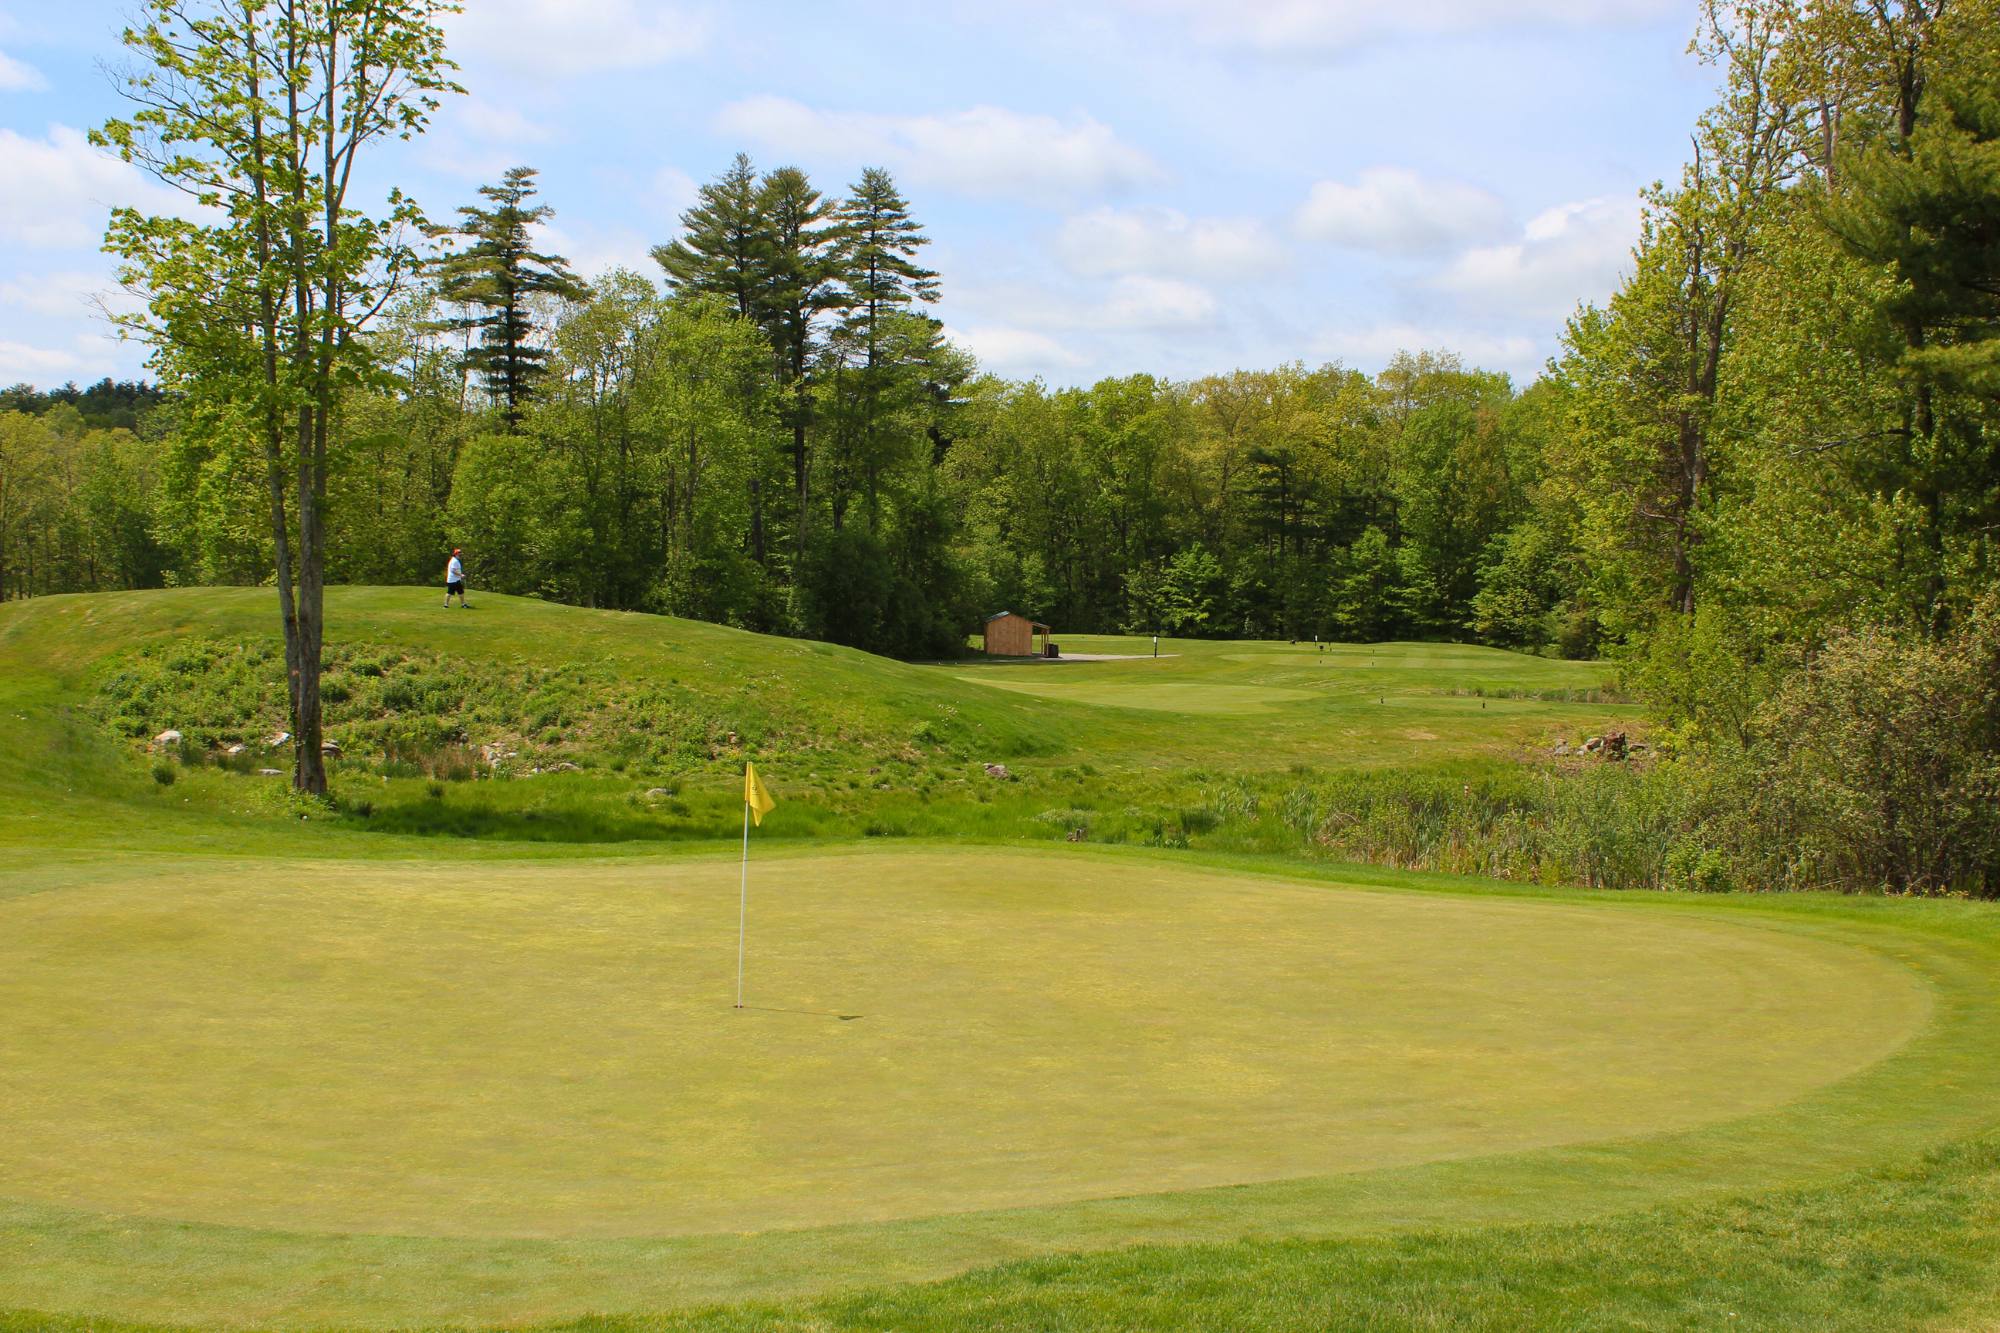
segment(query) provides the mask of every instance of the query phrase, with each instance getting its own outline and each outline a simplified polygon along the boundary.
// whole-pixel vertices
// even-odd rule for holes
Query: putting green
[[[0,900],[0,1196],[68,1208],[303,1232],[555,1238],[765,1231],[1345,1173],[1686,1129],[1774,1108],[1886,1057],[1926,1022],[1930,993],[1911,973],[1869,950],[1700,916],[1608,911],[1585,905],[1343,890],[1152,863],[977,850],[774,858],[753,866],[748,1011],[732,1011],[737,873],[733,862],[603,862],[499,865],[231,863],[75,882]]]

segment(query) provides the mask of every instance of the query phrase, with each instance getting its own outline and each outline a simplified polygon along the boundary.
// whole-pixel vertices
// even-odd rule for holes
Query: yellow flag
[[[755,823],[761,827],[761,818],[775,807],[775,802],[758,776],[753,764],[746,764],[744,798],[752,813]]]

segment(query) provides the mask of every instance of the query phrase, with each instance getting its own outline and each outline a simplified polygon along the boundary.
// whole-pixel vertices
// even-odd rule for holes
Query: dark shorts
[[[463,596],[465,584],[463,580],[447,582],[446,591],[448,595],[454,593]]]

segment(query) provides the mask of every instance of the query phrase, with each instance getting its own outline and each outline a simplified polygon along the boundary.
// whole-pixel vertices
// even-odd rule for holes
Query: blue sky
[[[939,315],[990,370],[1066,384],[1143,370],[1180,377],[1294,360],[1342,362],[1372,372],[1399,348],[1457,351],[1469,361],[1532,379],[1578,300],[1601,300],[1614,288],[1637,230],[1637,191],[1677,172],[1714,78],[1684,52],[1696,14],[1687,0],[900,0],[683,0],[469,0],[452,33],[470,96],[452,100],[423,141],[390,149],[379,170],[441,218],[512,164],[539,167],[554,242],[588,274],[620,263],[656,278],[647,249],[674,234],[678,213],[739,148],[763,166],[797,163],[832,192],[873,164],[893,171],[933,239],[927,261],[945,277]],[[162,199],[159,189],[87,147],[83,132],[120,110],[109,73],[129,3],[0,0],[0,384],[139,374],[144,350],[112,339],[92,299],[118,300],[97,243],[110,204]]]

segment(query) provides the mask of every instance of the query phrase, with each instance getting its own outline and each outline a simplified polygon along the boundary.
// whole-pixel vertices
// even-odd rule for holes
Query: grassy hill
[[[425,589],[339,588],[328,593],[327,734],[339,744],[332,808],[298,808],[263,770],[284,767],[282,669],[270,593],[256,589],[199,589],[43,599],[0,606],[0,745],[43,758],[0,777],[0,793],[19,792],[0,816],[0,836],[22,817],[28,794],[173,812],[171,837],[187,837],[187,814],[317,821],[353,831],[588,843],[726,836],[738,812],[733,778],[754,759],[789,805],[777,836],[949,834],[1059,838],[1078,830],[1113,841],[1210,837],[1209,816],[1184,819],[1221,775],[1249,776],[1476,765],[1518,758],[1556,739],[1623,724],[1630,711],[1603,701],[1603,668],[1449,645],[1342,646],[1169,642],[1158,660],[912,666],[825,644],[763,636],[707,624],[486,595],[470,611],[442,610]],[[1070,652],[1128,655],[1150,650],[1141,640],[1071,639]],[[150,741],[170,728],[184,739],[165,754]]]

